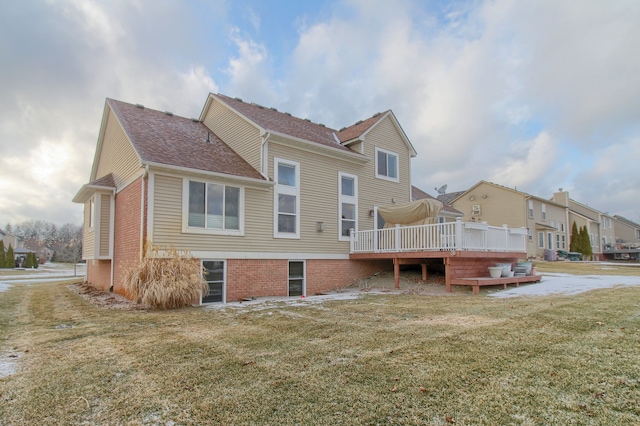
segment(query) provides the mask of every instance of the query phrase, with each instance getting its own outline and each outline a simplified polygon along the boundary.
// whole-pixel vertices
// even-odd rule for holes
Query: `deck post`
[[[509,251],[509,231],[508,226],[507,224],[503,224],[502,226],[504,230],[505,234],[505,251]]]
[[[455,248],[458,249],[462,249],[463,247],[463,225],[462,218],[458,217],[457,219],[456,217],[455,230]]]
[[[444,260],[445,274],[445,286],[446,292],[450,292],[452,291],[451,282],[450,259],[446,257],[442,260]]]
[[[427,278],[427,267],[426,263],[422,263],[421,265],[422,269],[422,281],[425,282],[426,282]]]
[[[400,262],[398,258],[394,256],[393,260],[394,270],[394,284],[396,289],[400,289]]]
[[[353,253],[355,248],[355,229],[350,227],[349,232],[350,251],[350,253]]]

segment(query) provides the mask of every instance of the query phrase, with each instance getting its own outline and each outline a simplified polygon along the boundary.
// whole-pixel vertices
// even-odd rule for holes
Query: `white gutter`
[[[274,185],[274,183],[261,179],[239,176],[216,172],[195,169],[186,167],[170,165],[153,162],[144,162],[143,164],[147,169],[150,167],[167,170],[184,174],[197,175],[203,175],[212,177],[240,182],[248,186],[252,185],[264,188],[265,189]]]

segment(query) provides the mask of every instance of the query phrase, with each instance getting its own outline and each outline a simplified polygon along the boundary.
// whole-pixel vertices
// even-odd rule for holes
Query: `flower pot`
[[[516,265],[516,267],[522,267],[526,268],[525,275],[530,275],[532,266],[532,262],[517,262]]]
[[[508,277],[510,272],[511,272],[512,267],[511,263],[496,263],[495,266],[498,267],[502,267],[503,269],[501,277]]]
[[[503,269],[503,267],[488,267],[491,278],[497,278],[501,277]]]

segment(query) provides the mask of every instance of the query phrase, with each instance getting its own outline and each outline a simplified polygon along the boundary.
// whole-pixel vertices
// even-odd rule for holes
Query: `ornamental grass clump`
[[[174,248],[163,250],[147,245],[144,257],[136,264],[128,268],[125,275],[124,288],[139,303],[158,309],[174,309],[188,306],[198,301],[202,295],[206,295],[209,290],[208,285],[203,278],[203,271],[199,259],[194,259],[189,251],[179,251]]]

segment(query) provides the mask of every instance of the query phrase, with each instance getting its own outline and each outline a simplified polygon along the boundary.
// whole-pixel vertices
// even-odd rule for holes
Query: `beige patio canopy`
[[[435,199],[422,199],[413,202],[377,208],[379,213],[385,221],[384,228],[395,227],[396,224],[410,226],[436,223],[436,217],[443,207],[443,203]]]

